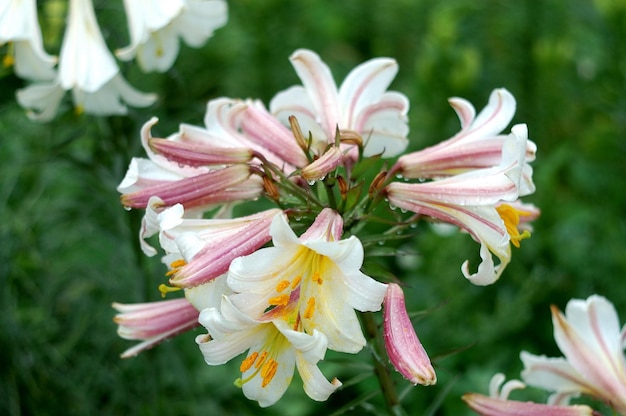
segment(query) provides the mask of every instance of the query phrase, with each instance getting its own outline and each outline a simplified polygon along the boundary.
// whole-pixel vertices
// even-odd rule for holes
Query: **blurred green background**
[[[298,82],[287,57],[301,46],[318,52],[340,81],[354,65],[376,56],[394,57],[401,67],[392,87],[410,98],[411,149],[418,149],[445,139],[459,130],[458,120],[445,99],[460,95],[482,108],[493,88],[507,87],[519,101],[514,123],[525,122],[538,149],[535,171],[536,194],[527,199],[543,209],[531,239],[523,241],[501,280],[491,287],[474,287],[461,276],[460,265],[467,257],[476,263],[478,247],[467,235],[438,236],[425,226],[406,248],[417,253],[391,264],[407,284],[405,292],[410,311],[431,310],[415,322],[416,330],[435,363],[439,379],[437,387],[409,387],[397,376],[408,415],[470,415],[459,396],[470,391],[486,393],[489,379],[498,370],[516,379],[521,369],[519,351],[561,356],[553,340],[549,304],[563,308],[569,298],[584,298],[596,292],[609,298],[626,321],[626,4],[625,0],[523,0],[519,1],[421,0],[346,0],[340,1],[230,0],[230,20],[201,50],[183,46],[176,65],[165,74],[142,74],[134,64],[124,64],[123,72],[138,89],[159,92],[160,100],[151,108],[130,111],[129,117],[99,118],[75,115],[69,107],[54,121],[45,125],[30,122],[14,100],[15,89],[26,85],[6,68],[0,74],[0,415],[96,414],[127,415],[300,415],[331,414],[338,409],[350,414],[381,414],[382,402],[364,350],[359,361],[329,353],[321,368],[328,377],[338,376],[346,385],[324,404],[308,400],[297,378],[278,405],[262,411],[231,384],[238,375],[237,363],[221,367],[206,367],[194,341],[196,333],[187,333],[137,357],[122,361],[118,355],[133,343],[117,338],[112,301],[128,303],[159,299],[157,288],[165,271],[158,258],[146,259],[137,252],[138,221],[142,213],[121,208],[115,187],[123,177],[131,156],[141,156],[138,130],[153,114],[161,118],[153,134],[164,136],[174,132],[182,122],[201,125],[207,100],[221,96],[258,97],[267,103],[275,93]],[[97,17],[112,50],[127,43],[122,2],[96,0]],[[50,53],[58,53],[58,38],[64,25],[63,0],[38,2]],[[511,398],[545,400],[548,394],[531,390]]]

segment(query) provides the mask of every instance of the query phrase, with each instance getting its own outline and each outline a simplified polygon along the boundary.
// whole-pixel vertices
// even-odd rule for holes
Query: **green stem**
[[[401,406],[395,384],[392,379],[390,369],[386,364],[383,357],[387,357],[384,351],[384,346],[381,334],[375,319],[374,314],[370,312],[366,312],[361,315],[366,334],[370,341],[374,363],[374,371],[379,382],[383,396],[387,406],[388,414],[396,416],[405,414]]]

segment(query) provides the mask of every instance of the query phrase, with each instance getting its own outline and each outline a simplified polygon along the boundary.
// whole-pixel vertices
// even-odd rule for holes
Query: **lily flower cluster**
[[[475,393],[467,394],[463,398],[473,410],[483,416],[496,415],[601,415],[598,411],[592,410],[588,405],[569,405],[570,399],[583,395],[600,401],[612,408],[614,412],[622,415],[626,414],[626,359],[624,352],[626,345],[626,325],[620,329],[618,315],[612,303],[602,296],[592,295],[587,300],[571,299],[566,306],[565,316],[554,304],[551,308],[555,340],[565,357],[555,358],[534,355],[523,350],[520,356],[524,366],[521,376],[525,383],[515,380],[505,383],[500,394],[498,390],[504,379],[504,375],[498,374],[493,378],[489,397]],[[552,392],[546,404],[508,400],[508,395],[513,388],[524,388],[526,384]]]
[[[235,382],[247,397],[267,407],[283,396],[297,368],[308,396],[322,402],[342,384],[334,375],[327,379],[318,366],[328,350],[354,354],[368,344],[359,321],[382,309],[381,334],[390,363],[412,384],[435,384],[436,374],[406,311],[402,282],[368,274],[361,270],[371,242],[383,242],[409,232],[422,219],[454,224],[479,243],[480,265],[472,267],[466,260],[459,269],[475,285],[495,283],[511,259],[511,248],[529,235],[530,222],[539,214],[538,209],[519,200],[534,191],[531,166],[536,150],[524,124],[515,125],[509,133],[502,133],[514,116],[516,99],[505,89],[494,90],[486,107],[477,114],[472,104],[458,97],[449,101],[461,120],[461,132],[440,144],[420,151],[405,152],[408,146],[408,99],[401,93],[387,90],[399,68],[392,58],[374,58],[354,68],[338,88],[327,65],[311,50],[297,50],[289,58],[302,83],[276,94],[267,108],[260,100],[220,98],[209,101],[203,127],[181,124],[179,131],[163,139],[151,135],[157,120],[153,118],[143,126],[140,136],[148,158],[134,158],[119,188],[122,204],[129,209],[146,209],[139,235],[146,256],[158,254],[148,239],[156,235],[169,271],[161,293],[182,297],[144,304],[114,304],[121,337],[142,341],[122,355],[130,357],[172,336],[200,325],[207,331],[195,339],[208,365],[220,365],[240,356],[240,375]]]
[[[44,49],[35,0],[6,0],[0,6],[0,46],[8,43],[8,53],[4,56],[3,63],[4,67],[13,66],[16,75],[33,83],[17,92],[17,100],[33,120],[48,121],[54,118],[67,91],[71,91],[76,111],[100,115],[121,115],[127,113],[127,106],[144,107],[151,105],[158,97],[154,94],[141,92],[132,87],[124,78],[113,54],[108,48],[97,21],[92,0],[69,0],[66,28],[58,57],[50,55]],[[120,60],[129,60],[136,58],[142,70],[163,72],[169,69],[175,60],[179,49],[179,37],[192,47],[198,47],[205,43],[214,30],[226,24],[227,8],[225,0],[124,0],[131,41],[130,45],[115,52]]]

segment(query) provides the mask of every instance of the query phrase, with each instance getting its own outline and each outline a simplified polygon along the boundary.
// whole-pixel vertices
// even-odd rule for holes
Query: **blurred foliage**
[[[143,74],[131,64],[124,64],[125,75],[140,89],[159,92],[160,100],[152,109],[132,110],[129,116],[102,119],[75,115],[69,107],[52,124],[32,124],[14,101],[14,91],[25,85],[7,69],[0,70],[0,308],[3,326],[0,332],[0,414],[264,415],[310,415],[341,410],[349,414],[380,414],[383,404],[364,349],[358,360],[330,352],[321,367],[326,376],[338,376],[345,384],[326,404],[307,399],[297,378],[277,406],[262,411],[230,383],[237,377],[237,366],[206,367],[196,347],[193,333],[183,335],[128,361],[118,356],[130,343],[117,338],[111,303],[156,300],[165,269],[157,259],[146,259],[139,253],[136,239],[141,212],[125,212],[120,206],[115,188],[123,176],[131,156],[142,156],[138,135],[141,124],[154,114],[160,118],[154,135],[168,135],[184,122],[201,125],[207,100],[220,96],[257,97],[266,102],[277,92],[299,82],[287,59],[296,48],[313,48],[331,67],[338,81],[356,64],[376,56],[394,56],[401,68],[392,88],[406,94],[411,102],[411,150],[446,139],[458,130],[458,120],[445,101],[450,96],[466,97],[481,109],[493,87],[507,87],[519,100],[515,122],[526,122],[539,149],[534,167],[537,192],[529,200],[543,209],[531,239],[523,242],[501,280],[491,287],[473,287],[460,274],[460,264],[467,258],[477,265],[478,247],[467,234],[440,235],[424,224],[414,240],[401,242],[406,255],[384,264],[406,283],[406,297],[411,311],[428,310],[414,324],[438,371],[439,383],[436,387],[410,387],[396,374],[403,402],[412,415],[470,415],[459,396],[468,391],[486,392],[490,377],[500,370],[512,378],[519,377],[521,348],[537,354],[560,355],[552,337],[549,304],[564,308],[568,299],[598,293],[610,298],[626,321],[626,194],[623,189],[626,168],[626,2],[622,0],[523,1],[345,0],[340,2],[265,0],[230,0],[230,21],[201,49],[182,48],[177,64],[166,74]],[[112,50],[127,43],[121,2],[96,1],[99,18]],[[47,0],[40,7],[49,52],[53,52],[63,25],[64,2]],[[546,394],[531,391],[532,398],[543,400]],[[531,397],[515,392],[511,398]]]

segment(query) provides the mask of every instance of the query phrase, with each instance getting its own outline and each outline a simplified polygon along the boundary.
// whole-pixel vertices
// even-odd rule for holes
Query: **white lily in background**
[[[152,348],[163,341],[199,326],[198,318],[201,310],[219,305],[222,295],[227,291],[225,276],[200,286],[186,290],[184,298],[144,303],[128,304],[113,303],[112,307],[119,312],[113,319],[119,325],[118,333],[121,338],[132,340],[141,340],[141,342],[123,352],[121,357],[126,358],[134,356],[145,350]]]
[[[511,380],[505,383],[505,376],[500,373],[494,375],[490,383],[490,392],[489,396],[475,393],[469,393],[462,396],[462,398],[472,410],[482,416],[599,416],[601,415],[586,405],[574,405],[570,406],[551,404],[544,404],[509,400],[508,397],[513,390],[526,388],[525,384],[518,380]]]
[[[9,48],[9,54],[2,60],[5,66],[13,65],[15,73],[22,78],[35,81],[50,80],[55,77],[54,67],[58,59],[48,54],[44,50],[41,31],[37,17],[36,0],[4,0],[0,6],[0,46],[8,42],[12,42]]]
[[[152,71],[165,72],[172,66],[179,52],[179,38],[183,39],[187,45],[198,48],[203,45],[212,35],[215,30],[225,25],[227,18],[227,3],[223,0],[124,0],[131,41],[130,45],[117,51],[116,55],[123,60],[129,60],[135,57],[141,68],[146,72]]]
[[[583,394],[603,401],[621,414],[626,414],[626,359],[624,355],[624,349],[626,345],[626,326],[620,330],[619,318],[613,305],[605,298],[594,294],[585,300],[574,299],[569,301],[563,315],[556,306],[551,306],[555,340],[565,358],[549,358],[545,356],[537,356],[524,351],[520,355],[525,367],[521,377],[530,385],[554,392],[556,396],[569,396],[573,397]]]
[[[151,105],[157,98],[155,94],[143,93],[133,88],[120,74],[118,65],[106,45],[96,19],[91,0],[70,0],[68,22],[61,47],[57,77],[54,81],[38,84],[34,84],[18,91],[18,103],[29,110],[29,116],[35,120],[48,121],[57,113],[64,91],[71,91],[74,104],[78,112],[100,115],[122,115],[127,113],[127,106],[142,107]]]
[[[527,134],[526,125],[515,125],[502,150],[501,164],[495,167],[480,169],[429,182],[417,183],[393,182],[387,186],[385,191],[390,205],[417,213],[425,215],[456,225],[469,232],[475,240],[481,244],[480,254],[482,261],[476,273],[470,273],[468,261],[463,263],[462,270],[465,277],[476,285],[488,285],[496,281],[510,260],[511,256],[510,242],[516,245],[521,239],[529,235],[518,233],[519,215],[515,215],[515,207],[505,202],[515,202],[519,194],[521,172],[525,157]],[[500,264],[494,265],[491,253],[500,259]]]
[[[397,72],[398,66],[394,59],[386,58],[377,58],[368,61],[352,69],[338,90],[330,70],[317,54],[309,50],[299,49],[291,55],[290,60],[302,82],[303,86],[294,86],[276,95],[270,102],[270,111],[288,127],[288,116],[295,116],[299,122],[305,135],[311,132],[314,140],[313,146],[320,154],[327,144],[334,142],[337,130],[344,131],[354,131],[363,137],[365,157],[380,154],[384,157],[392,157],[402,153],[408,144],[407,136],[408,132],[407,115],[409,104],[408,99],[403,94],[393,91],[386,91]]]
[[[228,285],[236,293],[230,298],[237,308],[254,319],[265,320],[283,319],[293,328],[310,334],[316,328],[328,338],[328,347],[333,350],[351,353],[359,352],[366,343],[355,311],[379,311],[387,287],[359,271],[363,261],[363,247],[355,236],[340,241],[343,223],[341,216],[327,207],[321,212],[308,230],[298,239],[283,216],[276,216],[271,225],[270,232],[274,247],[263,248],[249,255],[235,259],[231,264],[228,275]]]
[[[258,401],[261,407],[270,406],[280,399],[290,384],[296,366],[304,385],[304,389],[308,396],[317,401],[325,401],[341,384],[336,378],[329,382],[323,375],[317,366],[318,362],[323,359],[327,348],[327,340],[324,334],[315,329],[308,333],[295,330],[282,320],[272,321],[256,321],[238,310],[230,301],[229,297],[224,297],[220,310],[213,308],[202,310],[199,321],[207,330],[209,334],[197,336],[196,340],[207,364],[212,365],[222,365],[244,352],[249,351],[240,366],[242,377],[235,382],[241,387],[246,398]]]

